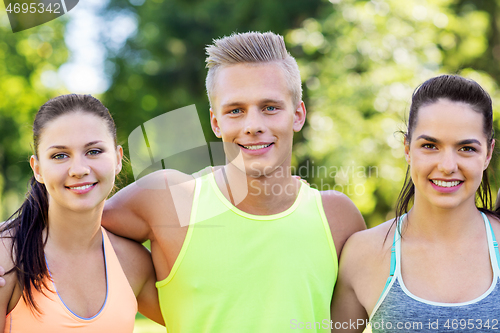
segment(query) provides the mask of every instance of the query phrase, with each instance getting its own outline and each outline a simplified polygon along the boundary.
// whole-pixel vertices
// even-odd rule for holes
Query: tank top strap
[[[384,299],[388,292],[395,279],[396,267],[399,267],[400,257],[400,246],[401,224],[402,220],[406,214],[400,217],[400,218],[396,224],[396,229],[394,234],[393,243],[391,248],[390,269],[390,274],[387,279],[383,290],[370,316],[370,320]],[[396,276],[399,275],[400,270],[397,270],[398,274]]]
[[[500,255],[498,245],[493,229],[489,220],[485,214],[481,212],[485,225],[487,236],[488,246],[490,257],[492,267],[496,276],[500,276]]]

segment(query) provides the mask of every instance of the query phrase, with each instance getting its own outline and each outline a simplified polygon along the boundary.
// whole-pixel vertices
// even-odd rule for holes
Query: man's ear
[[[40,172],[40,167],[39,162],[36,156],[34,155],[33,154],[30,158],[30,165],[33,171],[33,172],[35,178],[38,182],[43,184],[43,178]]]
[[[293,130],[298,133],[302,128],[305,122],[306,116],[306,110],[305,105],[303,101],[300,101],[300,102],[295,111],[294,116]]]
[[[221,136],[220,127],[218,126],[218,122],[215,113],[211,107],[210,109],[210,119],[211,127],[213,131],[217,138],[221,138]]]

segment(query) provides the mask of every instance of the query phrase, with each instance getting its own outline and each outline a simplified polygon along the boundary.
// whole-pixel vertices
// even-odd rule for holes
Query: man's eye
[[[273,106],[268,106],[264,109],[267,111],[275,111],[277,108]]]
[[[229,112],[232,114],[237,114],[241,112],[241,110],[239,109],[234,109]]]

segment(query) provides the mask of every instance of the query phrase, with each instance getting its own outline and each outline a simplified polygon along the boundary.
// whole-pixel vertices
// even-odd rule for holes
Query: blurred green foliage
[[[56,75],[57,68],[67,60],[67,50],[64,41],[64,19],[55,20],[48,23],[22,32],[12,33],[7,14],[2,1],[0,7],[0,218],[4,219],[11,215],[18,207],[26,190],[26,185],[31,173],[28,161],[31,154],[31,128],[35,114],[39,107],[50,98],[58,94],[58,89],[48,88]]]
[[[300,47],[313,61],[299,59],[304,82],[310,98],[309,109],[309,125],[304,131],[305,141],[295,144],[296,161],[300,165],[324,165],[332,171],[327,177],[315,175],[309,181],[320,188],[341,190],[350,196],[363,214],[370,227],[392,218],[394,205],[406,172],[403,145],[403,132],[413,89],[430,77],[445,73],[458,73],[477,81],[494,97],[494,106],[498,105],[498,31],[495,19],[498,8],[490,2],[429,1],[411,0],[361,1],[343,0],[333,1],[331,13],[322,19],[310,18],[304,21],[301,28],[288,31],[285,38],[292,48]],[[494,159],[492,170],[498,170],[498,162]],[[498,107],[495,116],[498,129]]]
[[[356,1],[352,0],[249,1],[213,0],[111,0],[103,16],[111,23],[116,16],[125,14],[136,19],[137,29],[123,47],[116,48],[112,37],[102,40],[108,47],[107,71],[111,79],[111,87],[100,97],[115,117],[119,132],[119,141],[127,148],[127,138],[131,131],[146,121],[163,113],[195,103],[203,125],[207,141],[217,141],[209,126],[208,105],[204,84],[206,72],[204,47],[214,39],[237,32],[270,30],[284,35],[290,51],[300,65],[308,117],[304,130],[296,135],[293,162],[296,172],[317,188],[341,190],[352,198],[363,214],[369,226],[373,226],[391,217],[393,208],[406,171],[401,134],[413,89],[425,80],[441,73],[458,73],[478,81],[493,96],[497,129],[500,114],[498,109],[500,73],[499,0],[407,0],[403,1],[391,0]],[[5,13],[0,10],[0,107],[0,186],[1,216],[6,217],[23,193],[29,170],[28,166],[30,126],[35,110],[57,91],[40,84],[41,73],[53,71],[67,58],[62,36],[63,23],[58,20],[23,33],[11,34]],[[126,171],[128,177],[121,185],[134,180],[129,167]],[[498,160],[493,159],[492,170],[498,170]]]
[[[127,136],[136,128],[146,121],[164,113],[195,103],[204,131],[206,141],[219,141],[209,128],[209,105],[205,90],[205,46],[212,43],[213,39],[236,32],[255,31],[272,31],[283,34],[291,28],[298,28],[306,18],[318,15],[329,8],[329,3],[319,0],[304,0],[285,2],[261,0],[243,0],[239,1],[217,0],[204,1],[166,0],[136,1],[110,0],[108,9],[103,15],[111,19],[123,13],[132,13],[137,20],[138,29],[121,50],[109,49],[112,72],[112,85],[103,97],[103,103],[112,111],[119,131],[118,136],[127,153]],[[130,165],[126,169],[128,181],[133,180]],[[142,3],[137,7],[130,3]]]

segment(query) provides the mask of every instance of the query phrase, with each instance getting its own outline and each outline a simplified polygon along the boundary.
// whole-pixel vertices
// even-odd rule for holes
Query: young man
[[[218,168],[208,168],[193,176],[170,170],[162,170],[151,174],[123,189],[107,201],[102,224],[113,233],[140,241],[151,240],[151,247],[158,280],[157,284],[163,316],[169,333],[287,332],[296,329],[315,327],[313,332],[330,331],[330,305],[338,267],[338,257],[345,241],[353,233],[366,227],[358,210],[346,196],[333,191],[320,192],[293,178],[290,172],[293,133],[301,130],[307,114],[301,99],[301,82],[297,64],[287,51],[282,37],[271,33],[252,33],[235,34],[218,40],[207,48],[207,90],[211,106],[210,115],[213,132],[224,142],[228,164]],[[167,189],[157,189],[159,183],[165,184]]]

